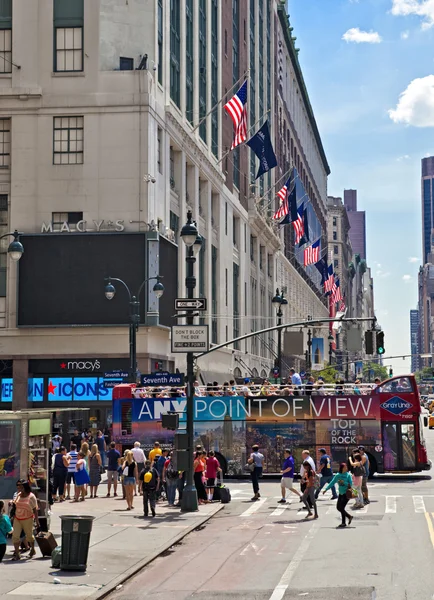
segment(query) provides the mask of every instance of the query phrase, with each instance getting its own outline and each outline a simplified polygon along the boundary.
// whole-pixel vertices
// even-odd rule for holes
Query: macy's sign
[[[100,361],[96,359],[97,360],[79,361],[71,361],[59,363],[62,370],[84,371],[90,371],[92,372],[101,370],[101,365]]]

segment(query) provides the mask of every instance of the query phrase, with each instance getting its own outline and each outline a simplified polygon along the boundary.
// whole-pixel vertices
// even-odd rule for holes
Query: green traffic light
[[[383,347],[379,347],[377,351],[379,355],[380,353],[380,355],[383,354],[384,354],[385,350]]]

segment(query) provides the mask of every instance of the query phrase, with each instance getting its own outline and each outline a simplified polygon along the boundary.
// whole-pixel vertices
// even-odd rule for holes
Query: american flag
[[[336,277],[331,292],[331,298],[332,304],[334,304],[341,301],[342,300],[342,296],[340,288],[340,282],[338,277]]]
[[[295,232],[295,244],[299,243],[304,234],[304,224],[303,217],[304,207],[304,203],[298,208],[297,213],[297,218],[293,223],[294,228]]]
[[[304,250],[304,266],[306,266],[317,263],[319,261],[320,247],[320,238],[318,240]]]
[[[346,306],[344,298],[343,297],[340,301],[339,306],[338,304],[338,309],[340,312],[344,312],[346,308]]]
[[[225,111],[230,115],[234,125],[234,139],[232,143],[231,150],[247,140],[247,109],[246,105],[247,101],[247,82],[246,80],[238,91],[224,106]]]
[[[327,278],[324,282],[324,290],[326,294],[328,293],[332,293],[332,290],[335,283],[335,279],[332,265],[329,265],[328,270],[328,276]]]

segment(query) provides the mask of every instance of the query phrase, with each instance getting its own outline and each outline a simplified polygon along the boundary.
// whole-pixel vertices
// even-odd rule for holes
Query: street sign
[[[182,310],[191,310],[193,309],[199,311],[206,311],[207,307],[207,298],[202,298],[188,299],[177,298],[175,301],[175,310],[179,311]]]
[[[106,389],[111,389],[120,384],[124,383],[124,380],[122,379],[109,379],[111,380],[107,380],[103,381],[103,387]]]
[[[128,378],[129,375],[128,372],[123,371],[119,369],[120,370],[115,370],[107,372],[104,373],[104,379],[109,379],[118,378],[116,379]]]
[[[167,385],[174,386],[182,386],[184,383],[184,374],[181,373],[173,374],[163,371],[165,372],[161,372],[150,374],[141,374],[141,384],[148,387],[153,386],[163,386]]]
[[[208,325],[180,325],[171,327],[171,338],[172,352],[208,351],[209,345],[209,330]]]

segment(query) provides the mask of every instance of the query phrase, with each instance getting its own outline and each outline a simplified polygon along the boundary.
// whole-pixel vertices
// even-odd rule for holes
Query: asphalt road
[[[319,520],[306,522],[297,497],[290,505],[282,506],[277,503],[280,491],[278,482],[261,482],[261,502],[250,503],[251,487],[250,482],[230,482],[233,501],[203,528],[190,534],[186,539],[135,576],[118,591],[109,596],[110,600],[183,600],[189,598],[200,600],[228,599],[241,600],[296,600],[430,600],[434,599],[434,480],[396,480],[382,479],[370,484],[371,505],[355,512],[352,526],[344,530],[336,528],[340,521],[329,492],[319,500]],[[425,430],[429,456],[434,461],[434,431]]]

